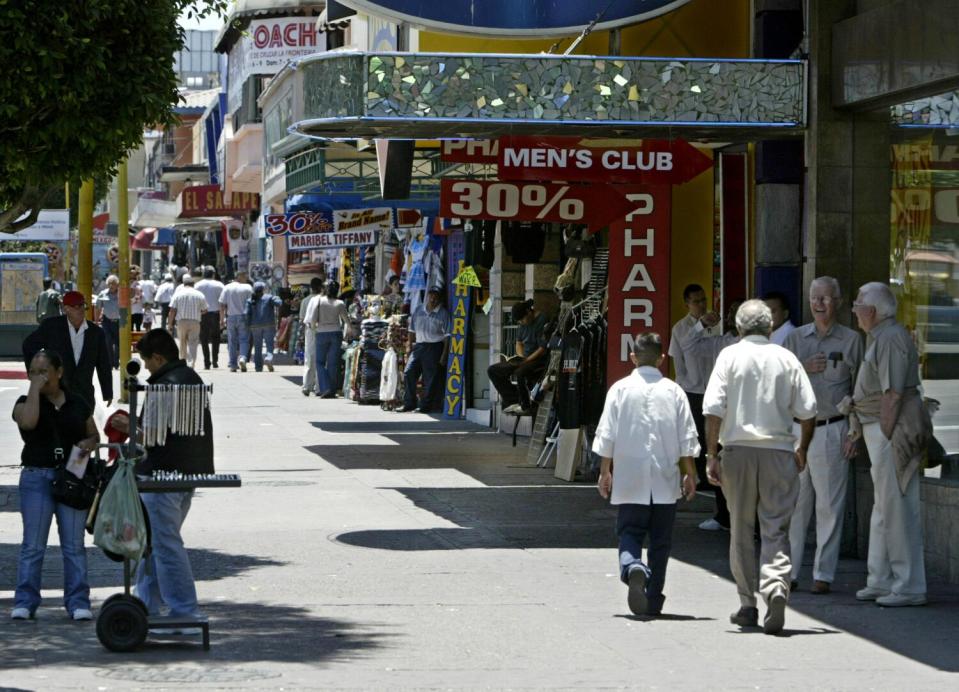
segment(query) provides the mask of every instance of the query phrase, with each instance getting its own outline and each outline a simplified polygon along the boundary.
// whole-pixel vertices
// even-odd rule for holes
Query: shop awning
[[[131,249],[140,250],[146,250],[161,249],[175,244],[175,229],[166,227],[162,228],[145,228],[136,233],[131,244]]]
[[[492,137],[508,134],[544,134],[601,137],[680,137],[690,140],[742,140],[800,135],[806,123],[806,63],[796,60],[671,59],[604,56],[390,53],[322,53],[304,58],[276,76],[260,98],[267,121],[273,113],[267,105],[293,83],[293,101],[299,108],[286,123],[276,123],[291,133],[326,139]]]
[[[148,198],[140,198],[137,203],[130,218],[130,225],[137,227],[153,227],[157,228],[173,226],[177,222],[179,213],[179,206],[176,201],[171,201]]]

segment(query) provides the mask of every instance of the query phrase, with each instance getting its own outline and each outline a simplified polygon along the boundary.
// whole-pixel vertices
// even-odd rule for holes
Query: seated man
[[[194,491],[159,493],[142,493],[141,498],[148,514],[151,528],[152,554],[141,562],[136,581],[136,595],[143,601],[151,615],[158,615],[161,604],[166,604],[172,617],[196,617],[200,614],[191,566],[181,535],[181,528],[190,509]],[[180,472],[184,474],[205,474],[214,473],[212,419],[208,408],[204,413],[204,431],[202,436],[190,436],[168,432],[164,444],[146,447],[147,457],[136,466],[137,475],[149,475],[155,470]],[[136,348],[146,368],[151,374],[148,384],[185,385],[203,385],[203,380],[179,358],[179,350],[173,337],[164,329],[152,329],[137,343]]]
[[[547,337],[545,333],[547,317],[536,310],[532,299],[512,306],[511,312],[514,323],[519,325],[516,338],[516,357],[490,366],[488,370],[489,379],[499,394],[503,412],[518,415],[529,415],[532,408],[530,389],[543,374],[547,365]],[[515,378],[515,384],[510,380]]]

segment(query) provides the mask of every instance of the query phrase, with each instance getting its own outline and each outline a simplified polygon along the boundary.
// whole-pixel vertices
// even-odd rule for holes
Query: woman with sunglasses
[[[48,350],[40,350],[31,359],[28,372],[30,384],[28,394],[19,397],[13,410],[13,418],[19,428],[24,445],[21,455],[22,468],[19,483],[20,506],[24,531],[18,566],[14,608],[10,616],[16,620],[32,619],[41,601],[42,565],[52,518],[56,516],[64,569],[64,606],[72,620],[92,620],[84,543],[84,528],[87,512],[57,502],[53,496],[52,485],[56,468],[68,458],[73,446],[92,452],[100,441],[89,404],[81,397],[66,390],[62,385],[63,365],[59,354]]]

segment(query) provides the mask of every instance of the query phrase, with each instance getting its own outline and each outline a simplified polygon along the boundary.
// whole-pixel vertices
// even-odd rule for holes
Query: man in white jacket
[[[661,337],[649,331],[636,337],[631,358],[636,368],[631,374],[615,383],[608,391],[592,449],[602,459],[599,493],[619,507],[617,528],[621,580],[629,587],[627,603],[635,615],[660,615],[665,598],[663,591],[678,498],[682,496],[689,500],[695,495],[696,479],[694,459],[700,452],[697,432],[687,397],[679,385],[662,375],[659,369],[664,359]],[[648,534],[649,544],[646,561],[642,561],[642,548]]]

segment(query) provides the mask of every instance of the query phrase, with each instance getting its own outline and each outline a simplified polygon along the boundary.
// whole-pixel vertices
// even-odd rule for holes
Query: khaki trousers
[[[789,536],[789,525],[796,503],[799,485],[794,453],[781,450],[733,445],[724,448],[721,463],[722,486],[728,502],[731,520],[730,553],[730,567],[736,582],[742,606],[757,607],[757,590],[767,604],[773,595],[781,592],[788,597],[791,567]],[[755,523],[758,515],[761,541],[760,563],[757,567],[754,539]]]
[[[924,564],[919,472],[912,477],[904,495],[899,489],[891,443],[882,433],[878,422],[863,425],[863,437],[867,446],[871,463],[870,471],[874,486],[874,504],[871,516],[867,565],[867,586],[903,595],[924,595],[926,591]]]
[[[179,337],[179,352],[180,358],[186,360],[188,365],[192,368],[195,367],[200,334],[200,320],[176,319],[176,326]]]

